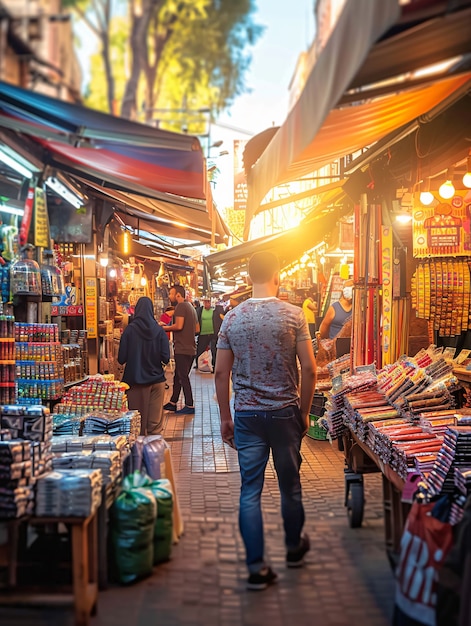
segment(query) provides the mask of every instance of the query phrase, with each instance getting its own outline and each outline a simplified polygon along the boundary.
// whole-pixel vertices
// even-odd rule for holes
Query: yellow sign
[[[392,228],[383,226],[381,237],[381,267],[382,283],[383,287],[382,292],[382,366],[391,363],[391,339],[392,307],[393,303],[392,292],[393,252],[393,235]]]
[[[456,190],[454,195],[451,199],[444,201],[436,193],[433,203],[429,206],[421,205],[419,193],[414,196],[414,207],[412,212],[413,220],[413,257],[418,258],[460,256],[469,256],[471,252],[471,190]]]
[[[37,187],[35,190],[34,207],[34,242],[35,246],[40,247],[49,248],[50,246],[49,225],[47,207],[46,194],[42,188]]]
[[[88,338],[92,339],[97,338],[98,325],[97,314],[97,285],[96,278],[85,278],[85,304],[86,322]]]

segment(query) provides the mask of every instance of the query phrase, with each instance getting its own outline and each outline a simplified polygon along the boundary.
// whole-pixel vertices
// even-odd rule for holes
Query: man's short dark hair
[[[181,298],[185,298],[186,294],[185,293],[185,289],[183,286],[179,285],[173,285],[171,288],[175,289],[176,293],[180,294],[183,297]]]
[[[275,273],[279,272],[280,268],[278,257],[270,252],[259,252],[254,254],[253,254],[249,261],[248,272],[253,283],[257,284],[266,283],[270,281]]]

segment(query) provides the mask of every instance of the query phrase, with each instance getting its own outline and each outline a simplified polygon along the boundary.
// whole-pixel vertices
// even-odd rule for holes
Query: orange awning
[[[275,181],[273,177],[273,157],[288,153],[288,144],[291,140],[288,134],[277,133],[269,147],[256,164],[251,172],[249,202],[247,220],[265,208],[259,204],[272,185],[294,180],[313,172],[343,156],[352,153],[377,141],[386,135],[424,114],[448,97],[471,83],[471,72],[467,74],[444,79],[428,85],[395,93],[357,105],[332,110],[312,142],[294,159],[289,163],[287,159],[278,170]]]

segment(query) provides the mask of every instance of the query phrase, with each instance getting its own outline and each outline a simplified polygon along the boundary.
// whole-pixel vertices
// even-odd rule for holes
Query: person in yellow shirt
[[[309,292],[306,292],[304,301],[302,307],[308,325],[311,338],[314,339],[316,330],[316,314],[318,309],[317,298],[317,294],[313,291]]]

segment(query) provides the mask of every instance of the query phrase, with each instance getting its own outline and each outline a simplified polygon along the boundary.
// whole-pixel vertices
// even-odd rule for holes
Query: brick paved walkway
[[[164,436],[171,446],[173,463],[178,483],[178,493],[185,524],[185,532],[178,545],[173,547],[171,562],[155,567],[153,577],[128,587],[113,587],[99,594],[99,614],[91,620],[91,626],[256,626],[263,624],[274,626],[386,626],[390,624],[393,600],[393,579],[384,548],[384,531],[381,507],[381,484],[379,475],[365,476],[366,514],[361,529],[349,529],[344,503],[343,455],[329,443],[306,438],[303,443],[302,481],[306,514],[306,529],[310,536],[312,546],[303,569],[286,570],[278,489],[272,464],[267,469],[263,501],[266,536],[267,556],[279,576],[279,583],[262,592],[246,592],[244,550],[237,526],[238,496],[240,483],[236,453],[221,443],[218,410],[214,397],[214,376],[193,372],[191,376],[195,395],[196,415],[189,416],[166,415]],[[69,615],[48,610],[30,612],[10,609],[0,614],[0,623],[22,626],[73,623]]]

